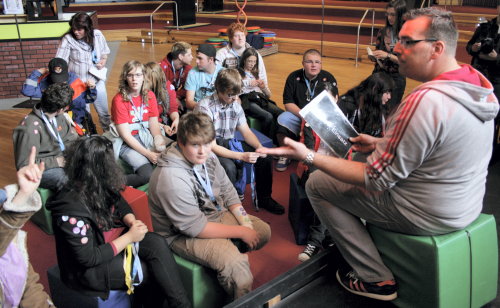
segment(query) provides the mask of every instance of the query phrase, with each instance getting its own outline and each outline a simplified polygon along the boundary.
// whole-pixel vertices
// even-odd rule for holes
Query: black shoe
[[[274,214],[281,215],[285,213],[285,211],[284,207],[271,198],[265,198],[267,199],[259,200],[258,204],[259,208],[262,208]]]
[[[298,260],[302,262],[304,262],[308,260],[320,252],[320,247],[316,246],[312,244],[307,244],[303,252],[301,252],[298,256]]]
[[[395,280],[390,280],[378,282],[365,282],[360,280],[357,276],[353,269],[349,269],[339,268],[336,274],[337,279],[342,286],[348,291],[354,294],[379,300],[388,301],[393,300],[397,298],[397,285]]]

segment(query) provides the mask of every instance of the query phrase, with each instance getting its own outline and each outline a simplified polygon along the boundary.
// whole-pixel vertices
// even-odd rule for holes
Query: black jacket
[[[57,256],[62,280],[66,285],[89,296],[98,296],[104,299],[108,298],[110,289],[109,278],[109,265],[114,256],[113,248],[109,243],[105,243],[103,232],[79,197],[77,193],[64,189],[47,203],[47,208],[52,211],[53,226],[56,243]],[[119,224],[124,216],[133,212],[129,204],[121,197],[115,206],[113,217],[118,223],[115,227],[125,227]]]
[[[482,73],[487,77],[493,76],[500,76],[500,36],[498,32],[499,27],[497,23],[497,17],[485,23],[481,23],[476,29],[474,34],[467,44],[466,49],[467,51],[472,57],[471,65]],[[484,43],[486,38],[491,38],[494,50],[498,53],[496,61],[483,60],[479,58],[480,50],[476,52],[472,51],[472,45],[478,42],[482,42]]]

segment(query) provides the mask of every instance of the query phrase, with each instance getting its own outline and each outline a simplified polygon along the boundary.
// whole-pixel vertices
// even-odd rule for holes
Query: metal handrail
[[[179,30],[178,19],[179,19],[178,12],[177,2],[175,1],[164,1],[151,13],[150,18],[150,29],[151,39],[152,45],[154,45],[154,41],[153,24],[153,16],[164,4],[173,3],[175,4],[175,8],[176,26],[177,30]]]
[[[427,0],[423,0],[420,6],[420,8],[423,8],[425,4],[426,1],[428,2],[427,7],[430,7],[431,5],[431,0]]]
[[[374,44],[373,43],[374,24],[375,16],[375,10],[372,8],[366,9],[358,25],[357,33],[356,52],[355,66],[358,67],[359,46],[360,34],[360,29],[363,22],[365,18],[369,11],[372,11],[372,21],[371,34],[370,45]]]

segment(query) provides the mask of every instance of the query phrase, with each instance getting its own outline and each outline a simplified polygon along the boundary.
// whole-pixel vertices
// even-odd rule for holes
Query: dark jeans
[[[246,110],[246,114],[258,120],[261,126],[261,132],[268,137],[273,140],[274,143],[277,144],[276,140],[277,118],[284,111],[275,105],[270,103],[268,104],[267,108],[262,108],[256,103],[249,103],[248,109]]]
[[[136,288],[140,303],[146,307],[164,307],[164,301],[168,302],[168,307],[190,307],[192,306],[187,296],[178,272],[176,263],[170,250],[164,238],[156,233],[148,232],[139,245],[139,255],[144,274],[142,283]],[[123,264],[123,252],[113,258],[109,267],[110,287],[114,290],[122,290],[127,289],[125,284]]]
[[[256,188],[257,198],[260,200],[271,197],[272,191],[273,170],[272,165],[272,160],[271,156],[267,156],[264,158],[259,158],[254,165],[255,173]],[[238,168],[237,163],[233,160],[228,158],[222,157],[218,157],[221,164],[225,170],[230,180],[234,184],[238,179]],[[253,152],[256,150],[245,142],[242,142],[242,147],[245,152]],[[217,139],[217,144],[218,144],[229,149],[228,140]]]

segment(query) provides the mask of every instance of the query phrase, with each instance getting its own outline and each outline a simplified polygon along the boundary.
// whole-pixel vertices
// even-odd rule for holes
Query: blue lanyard
[[[129,99],[133,110],[137,117],[139,114],[138,123],[140,123],[144,120],[143,119],[144,109],[143,111],[144,104],[141,96],[141,105],[139,111],[137,108],[134,104],[132,99],[131,95],[128,95],[128,97]]]
[[[214,203],[218,211],[221,211],[221,207],[218,204],[213,193],[208,173],[205,163],[202,166],[205,172],[205,179],[204,179],[195,167],[193,169],[199,183],[200,183],[212,202]]]
[[[179,74],[179,78],[177,80],[176,77],[176,70],[173,61],[171,61],[171,67],[174,75],[174,79],[175,89],[179,89],[178,88],[180,84],[181,77],[183,73],[184,66],[181,67]]]
[[[212,74],[210,83],[209,83],[207,88],[211,88],[209,89],[213,88],[214,84],[215,84],[215,80],[217,76],[217,65],[216,67],[213,74]]]
[[[310,82],[304,74],[304,80],[305,80],[309,95],[307,100],[310,101],[314,96],[315,91],[318,81],[317,79],[316,81],[313,88],[311,90]]]
[[[237,53],[232,47],[230,50],[230,51],[237,59],[237,68],[239,65],[240,61],[240,57]]]
[[[132,246],[132,249],[134,257],[133,267],[131,276],[132,278],[133,285],[136,286],[140,285],[143,280],[143,272],[142,267],[138,253],[139,249],[139,242],[134,242]],[[137,280],[135,279],[136,277],[137,275]]]
[[[53,137],[58,141],[61,151],[63,151],[65,150],[65,146],[59,133],[57,130],[57,122],[56,117],[53,118],[49,121],[48,119],[42,111],[41,114],[42,114],[42,118],[44,121],[46,125],[46,126]]]

